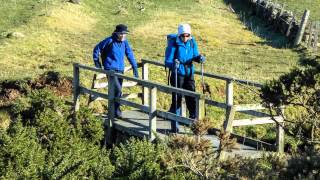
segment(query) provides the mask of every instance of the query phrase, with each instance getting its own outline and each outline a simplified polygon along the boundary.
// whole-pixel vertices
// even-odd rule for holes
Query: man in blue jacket
[[[170,68],[171,72],[170,81],[171,86],[181,88],[192,91],[195,91],[194,70],[194,66],[191,62],[195,61],[199,63],[203,63],[205,61],[205,57],[199,54],[197,44],[194,37],[191,34],[191,28],[189,24],[180,24],[178,27],[178,34],[171,34],[167,36],[168,42],[165,54],[165,66]],[[178,115],[181,115],[181,95],[176,95],[176,93],[173,93],[171,106],[169,111]],[[196,112],[195,108],[196,103],[194,98],[186,96],[186,102],[187,108],[189,112],[189,118],[195,119]],[[178,133],[179,129],[179,124],[175,121],[171,121],[171,126],[172,132]]]
[[[134,76],[137,78],[139,77],[138,73],[137,64],[132,50],[130,46],[128,41],[126,40],[126,36],[129,32],[126,25],[122,24],[118,24],[111,36],[98,43],[95,47],[93,51],[93,57],[94,63],[96,68],[102,68],[101,63],[99,59],[99,55],[101,55],[102,64],[105,70],[112,70],[118,73],[124,73],[125,63],[124,61],[125,55],[132,67]],[[116,89],[115,96],[120,97],[122,93],[122,85],[123,79],[119,78],[116,78]],[[116,117],[121,117],[120,103],[115,103],[115,113]]]

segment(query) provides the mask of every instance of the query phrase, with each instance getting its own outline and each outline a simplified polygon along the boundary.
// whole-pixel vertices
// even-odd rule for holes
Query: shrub
[[[161,174],[160,163],[161,158],[164,152],[163,145],[156,145],[152,144],[146,140],[139,140],[132,138],[125,144],[121,144],[117,147],[114,148],[112,155],[113,162],[115,166],[116,170],[114,176],[115,178],[138,179],[159,179]]]
[[[77,113],[76,116],[76,120],[75,124],[78,136],[82,137],[82,138],[86,139],[91,142],[97,144],[101,143],[100,142],[103,138],[104,133],[103,128],[103,123],[102,118],[94,116],[93,110],[92,110],[86,107],[82,107]]]
[[[9,131],[0,130],[0,179],[34,179],[38,177],[38,173],[42,170],[45,163],[45,157],[46,151],[38,144],[38,140],[36,134],[36,129],[32,127],[23,127],[20,121],[11,124]]]
[[[272,107],[270,107],[271,112],[276,112],[281,115],[283,115],[279,108],[283,105],[289,106],[297,112],[299,112],[299,117],[288,116],[284,116],[286,121],[291,123],[290,125],[285,127],[286,132],[292,136],[296,137],[300,137],[306,143],[310,142],[312,144],[320,139],[320,131],[319,127],[320,123],[320,105],[320,65],[318,61],[314,60],[304,60],[304,63],[308,63],[309,65],[303,68],[295,68],[290,72],[280,77],[279,80],[274,80],[270,82],[262,88],[262,97],[267,105],[272,104]]]
[[[47,90],[40,90],[33,92],[25,97],[17,101],[13,110],[15,117],[24,117],[25,119],[16,118],[6,131],[1,131],[0,142],[0,173],[3,178],[16,179],[59,179],[63,178],[68,179],[76,179],[80,178],[87,179],[106,179],[111,177],[114,170],[109,158],[109,153],[106,149],[102,149],[96,142],[100,140],[103,132],[103,128],[97,120],[88,122],[86,125],[74,126],[69,118],[71,115],[67,107],[61,99],[57,98]],[[79,119],[94,120],[90,115],[86,116],[84,114],[89,111],[85,110],[79,113]]]
[[[12,112],[15,116],[20,115],[22,116],[22,119],[24,123],[31,124],[35,123],[34,121],[36,116],[47,109],[50,109],[62,115],[68,112],[68,107],[64,104],[63,100],[57,97],[52,93],[48,90],[44,89],[43,90],[39,90],[33,91],[25,97],[23,97],[19,99],[14,103],[12,108]]]

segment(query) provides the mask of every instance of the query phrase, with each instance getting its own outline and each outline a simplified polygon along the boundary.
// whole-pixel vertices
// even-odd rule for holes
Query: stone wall
[[[258,16],[268,23],[274,27],[275,31],[279,32],[288,37],[291,42],[293,42],[295,38],[299,28],[300,20],[295,17],[292,11],[285,10],[280,4],[274,3],[272,1],[268,0],[245,0],[250,6],[252,10],[253,14],[254,14]]]

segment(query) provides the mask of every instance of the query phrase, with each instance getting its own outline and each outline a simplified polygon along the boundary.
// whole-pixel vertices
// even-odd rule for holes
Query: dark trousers
[[[116,98],[120,98],[122,95],[122,87],[123,79],[121,78],[115,77],[115,86],[116,84],[115,92],[115,96]],[[122,114],[120,108],[120,104],[117,102],[115,102],[115,115],[116,117],[120,117]]]
[[[182,76],[178,75],[177,78],[177,87],[192,91],[195,91],[195,82],[193,76]],[[172,101],[171,106],[169,111],[176,114],[177,115],[181,116],[181,107],[182,97],[180,94],[172,93]],[[196,103],[195,98],[189,96],[185,96],[187,108],[189,112],[189,118],[195,119],[195,113]],[[179,130],[179,123],[175,121],[171,121],[171,128],[173,132],[178,132]],[[171,75],[170,80],[170,85],[174,87],[176,86],[175,77],[174,71]]]
[[[117,78],[119,77],[115,76],[115,96],[116,98],[120,98],[122,95],[122,87],[123,79],[121,78]],[[116,101],[114,105],[115,107],[115,115],[116,117],[120,117],[122,114],[120,108],[120,104],[117,102]],[[123,74],[123,71],[113,70],[117,73],[119,73]],[[104,69],[107,70],[111,70],[109,69]]]

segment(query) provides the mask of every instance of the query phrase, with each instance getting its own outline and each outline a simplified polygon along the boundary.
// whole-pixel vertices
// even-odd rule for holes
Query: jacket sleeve
[[[167,48],[166,46],[165,55],[165,67],[171,68],[174,67],[174,57],[176,49],[176,47],[171,43],[172,44],[168,44]]]
[[[133,52],[128,42],[129,41],[125,41],[125,53],[128,59],[130,64],[131,64],[132,68],[135,69],[137,68],[137,64],[135,59],[134,56]]]
[[[96,61],[99,62],[99,56],[101,51],[104,47],[107,41],[107,39],[104,40],[100,42],[94,47],[93,52],[93,59],[96,63]]]

